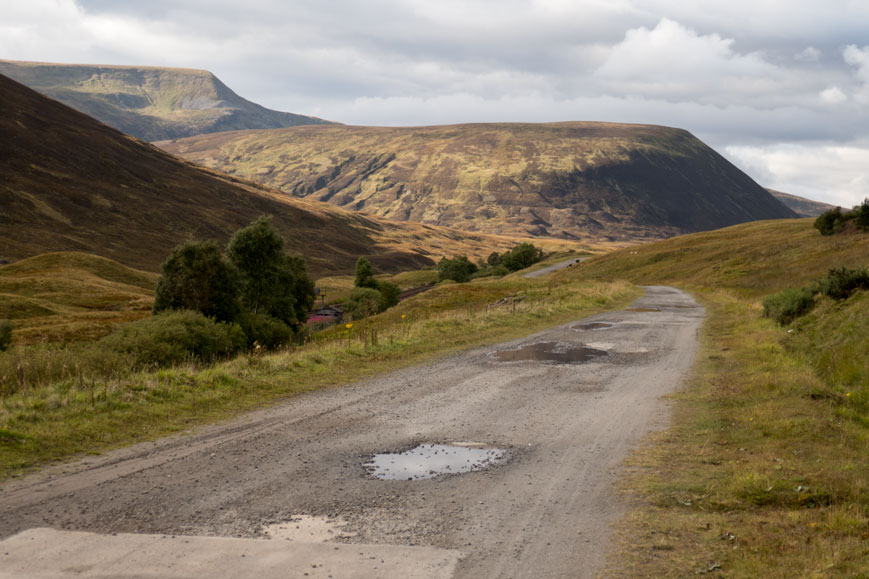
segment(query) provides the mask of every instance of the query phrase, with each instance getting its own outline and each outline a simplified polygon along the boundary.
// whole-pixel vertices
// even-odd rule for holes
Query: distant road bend
[[[463,353],[428,365],[402,370],[345,387],[312,393],[189,436],[171,438],[89,458],[68,467],[4,484],[0,501],[0,577],[222,577],[267,579],[289,577],[551,578],[592,576],[603,565],[609,544],[609,525],[627,509],[612,489],[621,461],[645,434],[668,424],[668,404],[660,397],[677,389],[694,361],[697,332],[705,312],[688,294],[668,287],[652,287],[630,308],[602,314],[511,342]],[[400,452],[430,442],[501,453],[499,462],[482,470],[421,480],[377,480],[363,466],[376,453]],[[525,351],[550,360],[515,360]]]

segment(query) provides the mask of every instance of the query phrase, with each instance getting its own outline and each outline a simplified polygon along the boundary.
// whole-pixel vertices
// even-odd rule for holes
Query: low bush
[[[353,290],[348,299],[344,304],[344,311],[350,314],[354,320],[364,318],[377,313],[381,310],[381,306],[383,299],[382,294],[377,290],[369,288],[359,287]]]
[[[270,316],[261,314],[246,313],[239,315],[236,321],[246,336],[248,347],[253,347],[255,342],[267,349],[275,349],[290,342],[293,337],[293,330],[285,323]]]
[[[814,291],[810,288],[789,288],[766,297],[763,301],[763,316],[774,319],[779,325],[786,325],[798,317],[810,311],[814,306]]]
[[[378,280],[376,283],[376,288],[380,293],[382,298],[380,311],[384,311],[389,308],[398,305],[399,301],[400,301],[401,289],[397,284],[387,281],[382,281]]]
[[[5,319],[0,321],[0,351],[5,351],[11,344],[12,340],[13,326],[10,321]]]
[[[818,290],[824,295],[836,300],[841,300],[846,299],[855,291],[859,289],[869,289],[869,272],[864,268],[859,268],[851,269],[844,267],[829,269],[827,275],[818,282]]]
[[[499,265],[493,266],[488,266],[479,270],[475,273],[471,275],[471,280],[488,277],[503,277],[511,272],[503,265]]]
[[[248,339],[239,325],[214,321],[197,312],[187,310],[162,313],[149,318],[124,325],[120,329],[100,340],[99,344],[111,350],[131,355],[134,364],[138,366],[168,366],[191,360],[206,362],[233,354],[246,346]]]

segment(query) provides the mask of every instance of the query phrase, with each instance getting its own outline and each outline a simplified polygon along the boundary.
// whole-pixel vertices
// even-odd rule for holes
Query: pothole
[[[401,453],[376,454],[364,466],[372,477],[382,480],[424,480],[447,474],[458,474],[481,470],[506,460],[507,451],[474,443],[455,443],[450,445],[440,444],[423,444]]]
[[[590,323],[578,324],[571,326],[571,329],[576,330],[600,330],[612,328],[616,324],[609,322],[592,322]]]
[[[580,363],[589,361],[597,357],[609,355],[605,350],[584,346],[580,346],[559,342],[540,342],[531,344],[512,350],[505,350],[494,352],[493,357],[502,362],[525,361],[549,361],[563,363]]]
[[[637,312],[661,312],[661,309],[652,307],[633,307],[631,308],[626,308],[626,311]]]
[[[298,515],[292,517],[286,522],[267,525],[262,528],[263,534],[270,539],[304,542],[312,542],[319,543],[352,538],[356,533],[346,531],[342,528],[348,523],[340,518],[330,518],[307,515]]]

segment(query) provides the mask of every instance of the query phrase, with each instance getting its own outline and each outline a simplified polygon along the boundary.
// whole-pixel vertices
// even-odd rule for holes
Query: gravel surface
[[[188,435],[140,445],[58,468],[3,485],[0,497],[0,538],[37,526],[104,533],[135,533],[243,537],[264,537],[266,527],[289,522],[301,514],[343,521],[334,542],[437,547],[462,551],[455,577],[588,577],[604,562],[610,525],[626,508],[612,489],[621,461],[647,431],[667,426],[668,406],[660,397],[677,389],[693,363],[703,310],[689,295],[668,287],[650,287],[631,309],[605,313],[508,343],[477,350],[343,387],[297,397],[282,405]],[[375,453],[403,452],[420,444],[476,443],[505,451],[505,458],[483,470],[422,480],[375,480],[363,468]],[[538,342],[561,343],[564,349],[587,346],[608,353],[580,363],[536,361],[498,362],[492,353]]]

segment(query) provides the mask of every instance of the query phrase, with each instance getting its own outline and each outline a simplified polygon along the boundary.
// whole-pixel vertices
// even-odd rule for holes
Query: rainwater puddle
[[[580,363],[589,361],[597,357],[608,355],[607,351],[585,346],[578,346],[557,342],[541,342],[524,346],[518,349],[498,351],[492,354],[497,360],[505,362],[520,361],[549,361],[563,363]]]
[[[364,465],[372,477],[382,480],[423,480],[446,474],[455,474],[481,470],[503,461],[506,457],[506,452],[500,449],[487,447],[472,443],[457,443],[452,445],[432,444],[423,444],[405,452],[374,455],[370,461]]]
[[[578,324],[571,326],[571,329],[576,330],[600,330],[612,328],[616,324],[609,322],[590,322],[592,323]]]
[[[626,311],[637,312],[659,312],[662,310],[658,308],[648,307],[634,307],[632,308],[626,308]]]

